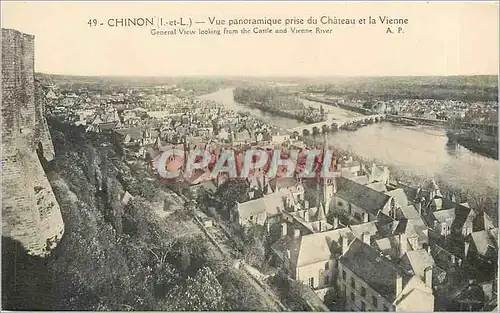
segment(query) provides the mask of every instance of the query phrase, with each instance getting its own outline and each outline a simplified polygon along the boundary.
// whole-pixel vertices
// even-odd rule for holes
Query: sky
[[[383,76],[498,75],[499,61],[498,2],[415,2],[409,3],[371,2],[259,2],[255,3],[241,2],[189,2],[8,2],[2,1],[2,28],[12,28],[35,36],[35,66],[37,72],[72,75],[178,76],[183,75],[280,76]],[[318,18],[322,16],[356,19],[383,16],[408,19],[409,23],[403,26],[403,33],[386,34],[387,25],[326,25],[298,26],[313,29],[317,26],[332,30],[330,34],[292,34],[289,26],[286,34],[258,34],[187,36],[152,36],[150,27],[107,27],[107,21],[114,18],[161,17],[165,20],[181,18],[207,22],[194,27],[204,29],[215,29],[207,23],[209,16],[227,20],[238,18]],[[97,18],[104,26],[90,27],[87,22]],[[393,31],[397,32],[397,26],[393,26]]]

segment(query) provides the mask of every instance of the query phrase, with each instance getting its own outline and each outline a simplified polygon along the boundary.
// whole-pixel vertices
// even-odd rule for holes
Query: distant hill
[[[37,73],[37,78],[70,88],[94,85],[99,86],[105,86],[109,88],[151,87],[161,85],[176,85],[187,90],[191,89],[197,92],[211,92],[221,88],[231,87],[249,83],[269,83],[294,84],[301,85],[309,91],[321,92],[333,95],[372,99],[428,99],[478,101],[498,101],[498,77],[493,75],[463,76],[407,76],[365,77],[359,76],[355,77],[329,76],[308,77],[236,76],[204,76],[150,77],[128,76],[74,76]]]

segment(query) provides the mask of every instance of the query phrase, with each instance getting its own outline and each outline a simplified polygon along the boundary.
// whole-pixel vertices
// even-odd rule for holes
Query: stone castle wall
[[[8,236],[20,242],[31,254],[44,255],[57,244],[64,232],[64,225],[59,207],[36,152],[37,148],[42,147],[44,157],[50,161],[54,156],[54,149],[46,121],[43,116],[44,98],[40,88],[36,88],[34,70],[34,36],[21,33],[15,30],[2,29],[2,187],[2,229],[3,236]]]

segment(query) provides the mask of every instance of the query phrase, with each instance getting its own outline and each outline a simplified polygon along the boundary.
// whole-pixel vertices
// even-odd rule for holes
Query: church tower
[[[322,178],[321,181],[322,192],[321,193],[321,206],[323,207],[325,215],[328,215],[330,208],[331,203],[336,192],[336,181],[335,176],[331,178]],[[326,154],[328,149],[327,133],[324,133],[323,136],[324,140],[323,145],[323,159]],[[331,168],[331,164],[329,164],[329,168]],[[333,158],[332,161],[333,164]]]

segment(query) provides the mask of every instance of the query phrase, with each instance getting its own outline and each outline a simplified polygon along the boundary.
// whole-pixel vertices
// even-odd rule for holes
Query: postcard
[[[2,1],[2,309],[30,311],[392,311],[422,312],[447,311],[498,311],[498,75],[499,71],[498,2],[150,2]]]

